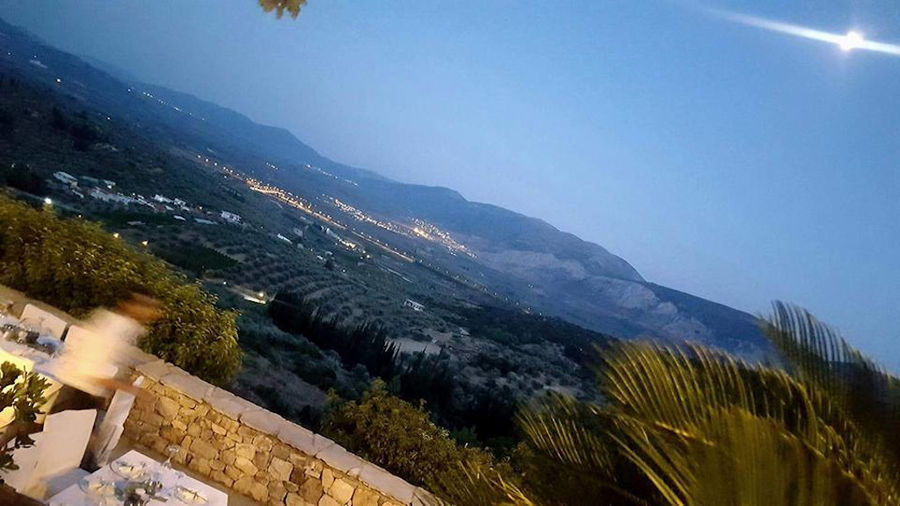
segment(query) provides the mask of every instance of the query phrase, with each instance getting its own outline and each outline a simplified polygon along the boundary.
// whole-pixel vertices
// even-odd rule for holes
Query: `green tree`
[[[295,19],[299,14],[302,6],[306,5],[306,0],[258,0],[259,6],[267,13],[274,11],[276,13],[276,17],[280,19],[286,11],[291,17]]]
[[[33,425],[39,412],[39,407],[46,399],[42,396],[48,385],[47,380],[37,375],[20,369],[10,362],[3,362],[0,366],[0,411],[12,407],[14,415],[12,422],[5,427],[0,443],[0,470],[13,470],[18,468],[14,461],[12,453],[15,449],[30,446],[35,442],[28,436],[28,431]]]
[[[495,465],[490,454],[480,449],[460,446],[452,439],[447,431],[433,423],[423,403],[416,407],[390,394],[382,380],[375,380],[359,402],[341,402],[333,397],[330,407],[323,420],[322,432],[349,450],[405,479],[414,484],[424,486],[441,495],[447,496],[442,483],[464,483],[463,474],[465,469],[460,463],[473,467],[494,469],[496,473],[508,473],[507,466]],[[500,498],[496,492],[488,490],[489,497]],[[451,475],[457,479],[448,479]]]
[[[599,373],[606,404],[583,403],[569,397],[553,396],[524,408],[518,418],[526,440],[519,450],[521,483],[509,483],[497,472],[466,464],[465,483],[450,482],[446,488],[459,491],[453,499],[455,504],[486,504],[480,494],[493,489],[504,496],[497,503],[526,505],[583,504],[586,496],[596,504],[747,505],[897,505],[900,488],[893,442],[897,437],[898,380],[880,370],[836,334],[803,310],[776,303],[776,312],[766,325],[768,335],[785,356],[785,370],[746,363],[724,353],[693,345],[674,347],[651,343],[621,343],[604,353]],[[852,389],[859,385],[876,386],[864,393]]]
[[[5,197],[0,197],[0,282],[78,316],[100,306],[113,307],[134,292],[146,294],[162,302],[163,316],[151,326],[139,346],[209,381],[219,384],[227,383],[240,367],[241,359],[234,313],[216,308],[216,298],[170,270],[158,259],[134,249],[105,231],[97,224],[78,219],[61,219],[50,210],[38,210]]]

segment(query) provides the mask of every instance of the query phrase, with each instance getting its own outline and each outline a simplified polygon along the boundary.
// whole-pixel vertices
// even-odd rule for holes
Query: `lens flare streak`
[[[809,28],[801,26],[733,12],[714,9],[707,10],[712,15],[733,22],[774,32],[781,33],[834,44],[846,51],[858,49],[871,51],[900,56],[900,45],[877,42],[865,39],[861,33],[853,31],[843,34],[838,34]]]

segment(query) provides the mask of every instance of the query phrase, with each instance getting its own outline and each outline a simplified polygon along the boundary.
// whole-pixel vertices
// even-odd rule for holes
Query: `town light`
[[[52,199],[48,197],[45,197],[43,200],[44,204],[49,206],[50,205],[54,204],[53,203]]]

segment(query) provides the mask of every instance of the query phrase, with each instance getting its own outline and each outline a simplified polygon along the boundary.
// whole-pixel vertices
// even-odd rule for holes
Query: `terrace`
[[[135,395],[118,390],[110,402],[73,383],[53,363],[65,357],[65,347],[74,345],[81,322],[67,314],[33,300],[16,291],[0,286],[0,298],[10,302],[7,319],[28,326],[39,314],[42,330],[38,343],[59,337],[63,350],[41,358],[34,349],[25,350],[20,343],[0,338],[2,357],[50,381],[41,415],[32,430],[36,445],[12,452],[21,469],[2,473],[7,484],[0,487],[0,501],[28,504],[125,504],[120,492],[129,486],[156,481],[162,483],[155,499],[148,500],[151,505],[173,497],[189,504],[256,504],[336,506],[392,506],[430,503],[431,494],[350,453],[333,442],[135,348],[129,350],[130,367],[114,373],[118,378],[141,384]],[[59,392],[81,391],[81,406],[59,396]],[[184,496],[196,492],[203,500]],[[84,409],[85,403],[98,409]]]

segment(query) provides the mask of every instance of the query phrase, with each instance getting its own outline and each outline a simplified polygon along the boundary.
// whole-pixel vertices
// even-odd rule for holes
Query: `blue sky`
[[[252,0],[62,1],[27,2],[0,0],[0,16],[27,28],[60,48],[108,61],[149,82],[161,84],[231,107],[261,122],[285,127],[327,156],[403,181],[452,187],[470,199],[498,204],[542,219],[604,246],[630,261],[647,279],[756,313],[766,311],[772,298],[797,302],[840,328],[853,342],[895,370],[900,370],[900,344],[896,340],[900,299],[900,57],[861,51],[842,52],[833,45],[737,25],[708,15],[695,5],[682,2],[349,0],[311,0],[296,22],[263,15]],[[854,29],[873,39],[900,44],[900,3],[872,0],[852,2],[714,2],[703,4],[839,33]]]

